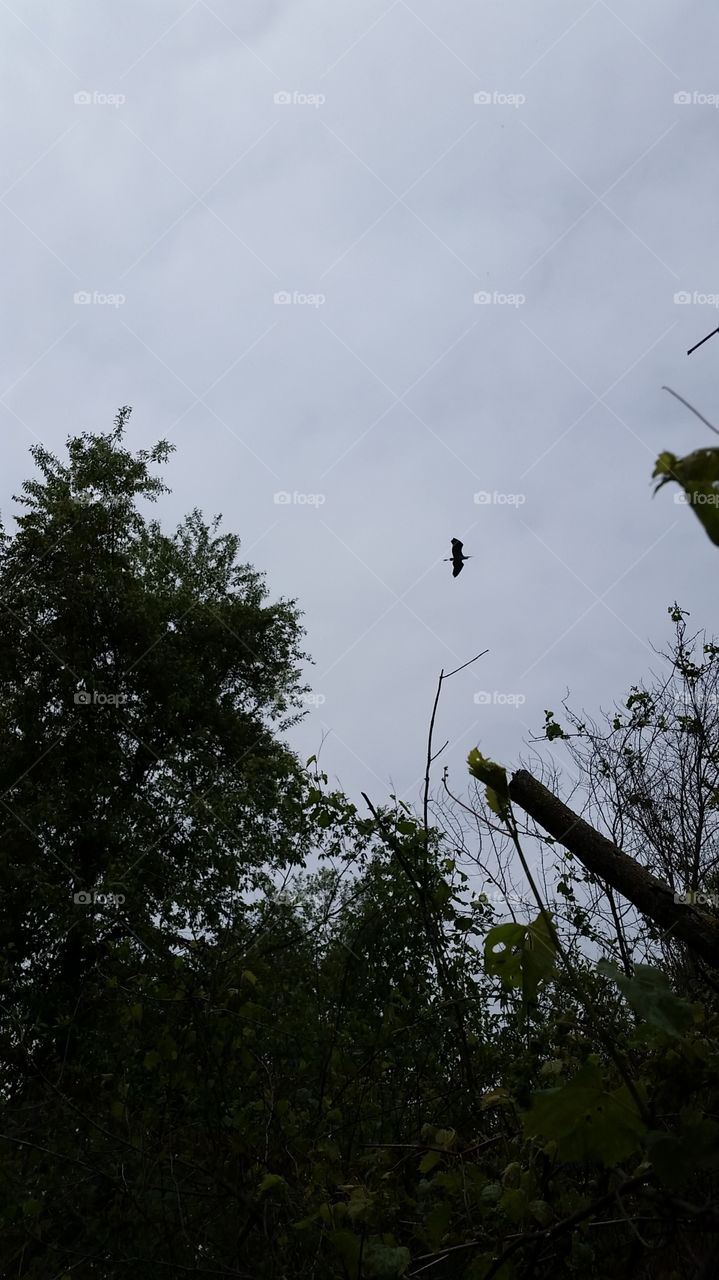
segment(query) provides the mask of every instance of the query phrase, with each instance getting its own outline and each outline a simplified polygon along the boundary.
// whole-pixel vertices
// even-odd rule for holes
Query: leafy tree
[[[616,844],[679,895],[695,899],[711,914],[719,880],[719,648],[705,633],[687,635],[686,614],[675,605],[670,611],[675,624],[675,639],[670,652],[663,654],[667,665],[664,672],[633,687],[622,705],[606,715],[602,728],[564,707],[568,732],[562,736],[587,798],[587,811],[594,826],[605,831]],[[604,914],[608,930],[617,933],[623,958],[642,947],[648,960],[662,958],[681,983],[696,981],[705,968],[695,963],[686,947],[643,927],[639,938],[636,912],[605,886],[597,884],[590,890],[593,917]]]
[[[214,931],[241,909],[263,868],[299,863],[308,847],[303,770],[276,734],[298,717],[301,625],[293,602],[266,603],[266,590],[257,572],[237,562],[239,540],[193,512],[171,537],[139,513],[140,501],[155,501],[165,488],[150,470],[171,452],[166,443],[133,456],[122,443],[129,410],[121,410],[110,434],[70,438],[66,464],[39,447],[32,450],[42,478],[25,482],[17,533],[0,541],[0,593],[4,622],[0,643],[0,790],[3,816],[0,843],[0,989],[5,1015],[1,1051],[6,1073],[19,1067],[36,1077],[58,1058],[73,1063],[77,1089],[82,1089],[82,1072],[108,1052],[99,1044],[98,1011],[107,956],[122,953],[131,968],[164,963],[186,944],[182,934]]]

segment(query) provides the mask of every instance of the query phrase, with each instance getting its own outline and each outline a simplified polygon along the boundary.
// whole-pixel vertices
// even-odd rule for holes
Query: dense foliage
[[[500,921],[486,896],[476,895],[449,841],[399,802],[360,811],[310,761],[303,766],[284,745],[282,732],[299,712],[302,629],[294,602],[269,603],[260,576],[237,560],[240,542],[194,512],[171,537],[139,509],[164,491],[151,468],[167,459],[168,445],[132,456],[124,445],[126,410],[109,434],[71,438],[66,465],[36,448],[41,478],[25,484],[16,534],[1,533],[0,790],[0,1273],[19,1280],[201,1277],[479,1280],[562,1277],[683,1277],[714,1274],[719,1216],[719,1028],[714,974],[700,966],[690,990],[676,991],[663,963],[679,956],[645,921],[603,914],[567,858],[561,869],[568,911],[556,910],[534,879],[503,767],[472,751],[468,766],[487,800],[476,821],[506,840],[526,878],[533,909]],[[650,869],[684,884],[691,850],[689,835],[667,865],[684,809],[674,802],[679,776],[704,839],[690,885],[700,889],[714,862],[712,701],[695,699],[693,732],[683,738],[707,765],[697,790],[661,708],[634,689],[619,727],[636,756],[615,756],[595,733],[590,744],[624,788],[612,793],[634,834],[649,811],[630,795],[652,799]],[[693,688],[714,671],[712,647]],[[564,733],[549,714],[546,737]]]

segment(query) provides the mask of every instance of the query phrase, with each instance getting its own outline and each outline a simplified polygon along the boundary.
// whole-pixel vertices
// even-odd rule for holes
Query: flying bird
[[[472,557],[463,555],[463,543],[454,537],[451,542],[452,548],[452,557],[446,558],[445,562],[451,561],[453,565],[453,573],[452,575],[455,579],[463,569],[463,562]]]

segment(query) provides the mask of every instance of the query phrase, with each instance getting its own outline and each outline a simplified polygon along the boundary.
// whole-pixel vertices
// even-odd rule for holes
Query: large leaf
[[[636,965],[633,977],[627,977],[612,961],[600,960],[597,965],[598,970],[613,979],[639,1017],[675,1037],[681,1036],[694,1021],[694,1007],[673,992],[667,976],[663,972],[644,965]]]
[[[328,1237],[338,1253],[346,1270],[347,1275],[353,1280],[357,1280],[360,1245],[360,1238],[352,1232],[347,1230],[336,1230],[328,1233]]]
[[[410,1262],[410,1253],[407,1248],[389,1246],[379,1241],[369,1241],[364,1248],[362,1258],[362,1267],[364,1275],[375,1280],[394,1280],[404,1274]]]
[[[477,748],[473,748],[468,755],[468,765],[470,773],[486,786],[485,796],[490,809],[501,818],[506,817],[509,811],[509,791],[506,770],[501,766],[483,756]]]
[[[590,1060],[580,1068],[572,1081],[558,1089],[534,1093],[530,1110],[524,1118],[525,1136],[557,1141],[559,1158],[566,1161],[598,1162],[611,1167],[637,1150],[646,1128],[625,1086],[611,1093],[606,1091],[599,1064]]]
[[[690,505],[713,543],[719,546],[719,448],[705,448],[697,450],[681,459],[669,451],[661,452],[651,478],[661,477],[655,487],[655,494],[665,484],[671,481],[679,483],[686,496],[684,501]]]
[[[553,973],[555,967],[556,941],[550,922],[544,914],[540,913],[533,923],[528,924],[522,958],[522,985],[525,1004],[533,1003],[536,999],[539,985]]]
[[[556,946],[553,934],[541,912],[534,921],[527,925],[510,922],[492,928],[487,935],[484,946],[485,969],[488,974],[499,976],[505,989],[521,988],[525,1008],[535,1002],[539,986],[554,970]]]
[[[680,1134],[671,1134],[665,1131],[651,1131],[646,1137],[648,1156],[660,1180],[669,1187],[681,1188],[699,1169],[716,1170],[719,1166],[719,1124],[693,1111],[682,1116]]]
[[[499,976],[505,989],[512,989],[520,986],[522,982],[522,962],[523,950],[528,927],[517,923],[510,922],[494,927],[488,932],[484,945],[484,959],[485,969],[488,974]]]

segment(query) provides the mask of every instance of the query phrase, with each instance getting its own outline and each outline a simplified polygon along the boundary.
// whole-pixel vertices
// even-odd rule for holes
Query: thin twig
[[[432,742],[435,719],[443,681],[458,673],[486,654],[486,649],[454,670],[445,674],[443,668],[440,674],[429,727],[426,768],[424,783],[423,820],[426,842],[428,838],[429,825],[428,818],[430,779],[431,764],[442,751],[438,752],[436,756],[432,757]]]
[[[711,337],[718,333],[719,333],[719,327],[713,331],[687,351],[687,355],[691,354],[699,347]]]
[[[680,395],[667,386],[662,386],[662,389],[667,391],[671,394],[687,407],[692,412],[707,426],[716,434],[719,435],[719,430],[715,427],[685,399]]]

